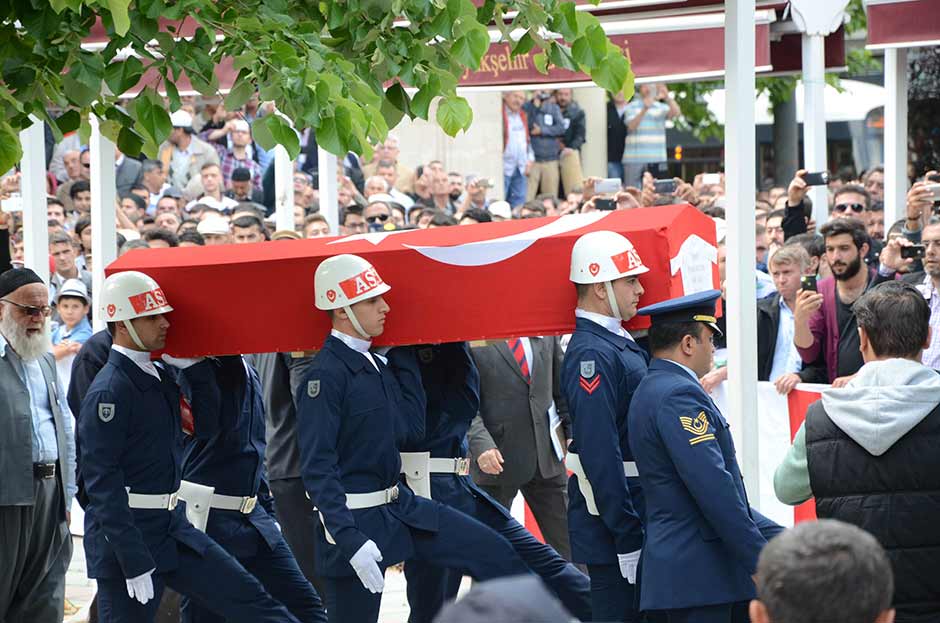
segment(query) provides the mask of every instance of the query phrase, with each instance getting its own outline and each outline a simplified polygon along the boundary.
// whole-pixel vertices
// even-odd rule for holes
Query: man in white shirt
[[[511,91],[504,94],[503,101],[503,136],[504,150],[503,159],[504,187],[507,200],[513,208],[525,203],[527,190],[527,176],[531,168],[534,158],[529,137],[527,116],[521,105],[525,102],[523,91]]]

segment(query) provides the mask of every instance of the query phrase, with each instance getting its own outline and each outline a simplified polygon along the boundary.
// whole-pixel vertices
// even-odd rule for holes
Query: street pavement
[[[66,599],[77,608],[77,613],[65,616],[64,623],[86,623],[88,616],[88,609],[96,590],[95,581],[87,578],[84,552],[81,536],[73,536],[74,551],[66,579]],[[379,622],[384,623],[407,623],[409,611],[406,594],[406,585],[404,574],[395,568],[390,568],[386,573],[386,582],[383,594]],[[461,594],[469,589],[470,580],[466,577],[461,588]]]

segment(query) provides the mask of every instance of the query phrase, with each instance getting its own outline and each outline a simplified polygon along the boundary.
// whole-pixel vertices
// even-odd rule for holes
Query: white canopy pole
[[[837,30],[845,21],[845,8],[849,0],[790,0],[794,24],[802,31],[802,55],[804,94],[804,168],[810,172],[827,171],[827,139],[824,103],[825,81],[825,36]],[[821,227],[828,219],[828,189],[826,185],[811,187],[808,194],[813,202],[813,214],[817,227]]]
[[[33,270],[47,285],[50,281],[46,189],[45,142],[43,123],[37,118],[31,117],[33,124],[20,132],[20,140],[23,152],[21,163],[21,175],[20,188],[23,205],[24,266]]]
[[[827,171],[827,134],[824,102],[825,80],[824,37],[819,34],[802,34],[802,50],[804,97],[803,135],[804,145],[804,168],[810,172]],[[808,193],[813,203],[813,215],[818,229],[828,220],[828,189],[826,185],[811,186]]]
[[[727,296],[727,330],[729,387],[728,402],[731,413],[740,414],[742,447],[742,469],[751,501],[760,500],[758,455],[757,366],[756,286],[754,254],[755,242],[755,222],[754,203],[756,180],[754,160],[756,152],[755,102],[755,0],[729,0],[726,4],[725,45],[725,77],[726,96],[725,163],[727,204],[730,208],[727,223],[727,268],[726,272]]]
[[[98,118],[91,114],[89,119],[91,130],[89,145],[90,149],[90,168],[92,247],[92,298],[96,299],[101,291],[105,275],[105,268],[117,258],[116,238],[116,192],[115,147],[114,143],[101,134]],[[93,309],[94,327],[96,331],[104,329],[106,322],[97,309]]]
[[[339,235],[339,222],[337,190],[337,157],[331,153],[318,146],[319,199],[320,213],[325,217],[330,228],[331,235]]]
[[[908,118],[908,105],[907,48],[887,48],[885,52],[885,83],[887,94],[885,109],[884,151],[885,183],[884,201],[885,207],[885,226],[889,227],[895,222],[905,216],[907,186]]]
[[[295,230],[294,217],[293,167],[290,156],[284,147],[277,144],[274,149],[275,157],[275,221],[277,230]]]

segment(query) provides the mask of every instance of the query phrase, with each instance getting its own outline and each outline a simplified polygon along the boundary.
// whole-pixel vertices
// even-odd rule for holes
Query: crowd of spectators
[[[585,112],[573,99],[571,89],[508,92],[503,95],[504,196],[497,197],[493,180],[472,172],[451,171],[439,159],[417,164],[401,162],[399,140],[393,133],[375,147],[371,161],[350,153],[342,161],[337,174],[339,229],[333,232],[319,208],[315,135],[304,131],[301,155],[293,175],[294,228],[275,232],[272,155],[253,142],[251,122],[270,111],[253,97],[242,109],[228,112],[220,102],[184,99],[184,106],[170,116],[174,128],[156,158],[137,160],[117,152],[116,169],[118,253],[137,248],[195,246],[351,234],[409,227],[424,228],[688,202],[715,219],[718,234],[720,271],[723,278],[725,197],[723,175],[699,175],[690,181],[675,179],[674,187],[663,192],[661,163],[666,160],[665,122],[680,113],[666,85],[642,85],[631,102],[615,95],[608,103],[608,175],[623,180],[618,192],[596,193],[599,178],[583,176],[580,153],[586,143]],[[775,382],[784,393],[801,381],[846,382],[861,365],[851,306],[861,293],[877,283],[897,277],[916,284],[931,301],[931,310],[940,309],[935,280],[940,280],[940,226],[931,220],[935,204],[929,187],[940,178],[931,172],[910,189],[904,222],[884,223],[884,171],[876,166],[860,177],[843,170],[829,180],[829,221],[816,230],[802,169],[787,185],[772,185],[755,195],[759,378]],[[91,284],[90,153],[74,133],[49,148],[47,213],[52,276],[49,301],[59,322],[57,291],[69,280],[81,281],[93,311]],[[4,175],[0,189],[9,210],[0,214],[0,226],[14,266],[22,263],[23,245],[20,215],[13,206],[19,187],[19,173]],[[924,244],[922,259],[901,258],[901,247]],[[727,370],[718,368],[702,380],[709,390],[725,377]],[[940,342],[925,350],[924,363],[940,364]],[[817,277],[816,292],[802,286],[804,276]]]
[[[293,175],[293,228],[275,230],[273,157],[252,140],[252,122],[269,111],[254,98],[241,110],[227,111],[221,103],[189,101],[171,116],[173,131],[154,159],[135,159],[118,152],[115,169],[119,255],[137,249],[254,243],[412,228],[428,228],[683,203],[693,205],[716,222],[718,272],[725,291],[725,211],[751,208],[726,205],[723,174],[699,174],[693,180],[665,179],[660,164],[666,161],[665,122],[680,113],[666,86],[642,85],[632,102],[615,95],[609,102],[607,175],[623,182],[614,192],[599,192],[600,178],[584,176],[580,157],[586,141],[585,115],[568,90],[505,93],[503,100],[503,196],[497,196],[493,180],[474,172],[449,170],[443,161],[402,163],[399,140],[393,133],[375,147],[371,161],[351,153],[341,160],[337,175],[338,232],[320,211],[315,135],[302,132],[302,152]],[[884,169],[876,166],[859,176],[844,170],[828,181],[828,221],[815,224],[805,171],[797,170],[788,184],[770,184],[754,196],[758,379],[773,382],[780,393],[789,393],[799,382],[822,382],[845,388],[865,364],[865,349],[871,345],[873,311],[891,306],[864,296],[881,283],[894,282],[926,300],[930,330],[900,355],[935,369],[940,365],[940,173],[928,172],[910,187],[902,221],[884,223]],[[92,331],[89,321],[95,309],[92,282],[90,152],[75,133],[49,148],[47,210],[53,350],[62,383],[67,390],[72,360]],[[837,534],[822,545],[806,534],[791,538],[796,555],[781,546],[768,549],[757,582],[762,603],[751,613],[755,621],[797,620],[774,578],[794,570],[800,551],[820,551],[846,535],[829,526]],[[0,273],[25,261],[18,173],[11,172],[0,178]],[[700,380],[708,391],[727,377],[728,364],[719,356],[717,366]],[[879,598],[858,606],[886,621],[883,585]],[[810,494],[807,483],[790,496],[798,502]],[[856,555],[881,560],[884,554],[864,550]]]

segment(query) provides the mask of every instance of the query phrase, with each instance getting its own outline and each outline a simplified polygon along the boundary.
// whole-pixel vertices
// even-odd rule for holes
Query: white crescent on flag
[[[567,233],[594,224],[613,212],[610,211],[596,211],[583,214],[565,215],[546,225],[513,235],[467,243],[448,247],[402,245],[418,252],[431,260],[450,265],[466,267],[479,266],[501,262],[522,252],[540,239]]]

